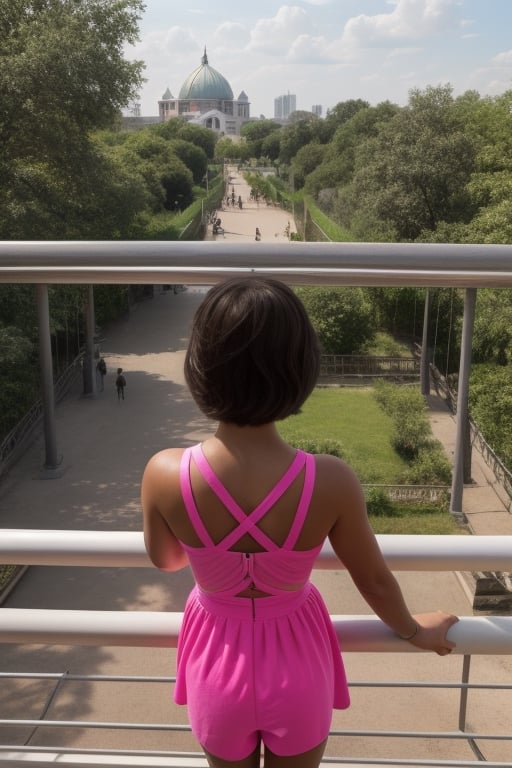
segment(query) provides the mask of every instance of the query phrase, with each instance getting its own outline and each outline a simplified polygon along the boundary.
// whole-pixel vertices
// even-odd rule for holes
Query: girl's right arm
[[[176,571],[188,565],[188,556],[166,521],[165,514],[172,502],[173,498],[178,497],[179,491],[179,461],[172,450],[167,450],[159,453],[152,457],[148,463],[144,472],[141,489],[141,498],[143,514],[144,541],[148,555],[155,566],[164,571]]]
[[[447,639],[446,635],[451,626],[458,621],[457,617],[440,611],[411,615],[397,581],[387,566],[369,522],[362,488],[355,474],[345,463],[331,457],[321,457],[329,460],[330,470],[321,474],[329,478],[327,491],[331,498],[330,503],[339,509],[339,513],[329,533],[329,539],[337,555],[349,572],[358,590],[371,608],[396,634],[422,649],[434,651],[440,655],[447,655],[456,645]]]

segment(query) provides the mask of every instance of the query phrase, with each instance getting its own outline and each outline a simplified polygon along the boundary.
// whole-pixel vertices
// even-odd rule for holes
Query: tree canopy
[[[136,94],[142,82],[143,63],[126,61],[124,50],[125,44],[136,42],[138,35],[138,22],[144,6],[141,0],[7,0],[0,0],[0,140],[2,145],[0,203],[0,236],[7,239],[16,238],[29,226],[29,236],[39,238],[87,236],[88,215],[80,226],[80,205],[90,208],[90,190],[99,183],[107,186],[112,169],[97,152],[89,137],[93,129],[112,127],[122,109]],[[71,221],[70,230],[65,223],[69,214]]]

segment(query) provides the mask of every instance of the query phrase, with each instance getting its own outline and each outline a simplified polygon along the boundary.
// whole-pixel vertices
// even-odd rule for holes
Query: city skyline
[[[146,0],[146,9],[140,21],[141,42],[126,51],[127,57],[146,61],[145,82],[140,94],[141,114],[158,115],[158,101],[168,86],[175,96],[192,70],[197,68],[206,45],[210,64],[228,79],[236,96],[243,90],[248,94],[252,117],[272,117],[275,96],[289,91],[297,96],[297,109],[310,111],[313,104],[322,104],[324,116],[328,109],[347,99],[362,98],[374,105],[386,99],[404,105],[411,89],[450,83],[456,95],[472,88],[482,95],[498,95],[512,87],[512,44],[509,33],[512,23],[512,2],[508,0],[315,0],[301,0],[289,5],[271,0],[235,7],[222,0],[213,5],[205,0],[194,0],[190,6],[171,4],[166,0]]]

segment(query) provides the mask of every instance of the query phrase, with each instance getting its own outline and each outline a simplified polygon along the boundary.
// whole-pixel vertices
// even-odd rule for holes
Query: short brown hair
[[[196,312],[185,362],[185,378],[194,399],[203,413],[213,419],[243,426],[249,425],[256,426],[282,419],[298,411],[315,386],[319,371],[320,355],[318,339],[302,303],[289,287],[277,280],[253,276],[227,280],[214,286]]]

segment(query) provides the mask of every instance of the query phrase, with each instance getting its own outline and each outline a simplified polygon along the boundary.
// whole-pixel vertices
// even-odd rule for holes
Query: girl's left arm
[[[141,489],[141,497],[143,517],[144,540],[147,552],[153,564],[158,568],[165,571],[176,571],[188,565],[188,557],[178,540],[170,528],[163,513],[172,503],[173,494],[179,490],[179,478],[173,467],[174,461],[170,451],[164,451],[154,456],[149,461],[144,472]]]

